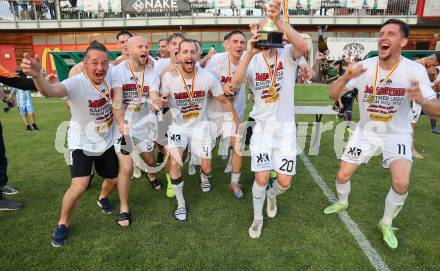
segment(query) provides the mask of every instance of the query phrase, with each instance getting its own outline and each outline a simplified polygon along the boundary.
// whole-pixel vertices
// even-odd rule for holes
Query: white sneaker
[[[140,168],[135,165],[134,166],[133,173],[133,177],[136,178],[140,178],[142,173],[140,169]]]
[[[177,219],[175,220],[184,221],[187,219],[187,211],[185,207],[181,207],[177,208],[174,212],[174,217]]]
[[[269,196],[269,193],[266,193],[267,203],[266,208],[267,216],[270,218],[274,218],[277,214],[277,206],[276,197],[273,197],[273,198]]]
[[[211,185],[209,181],[202,181],[201,180],[200,185],[202,192],[210,192],[211,188]]]
[[[252,223],[251,227],[249,229],[249,235],[250,237],[255,239],[260,237],[261,235],[262,228],[263,224],[263,220],[254,220]]]

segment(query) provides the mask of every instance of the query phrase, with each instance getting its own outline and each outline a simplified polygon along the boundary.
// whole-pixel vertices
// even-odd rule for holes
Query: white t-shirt
[[[68,99],[71,103],[70,112],[71,110],[71,118],[68,133],[68,146],[70,150],[80,149],[94,153],[102,153],[113,145],[113,128],[112,130],[113,117],[111,101],[112,92],[111,77],[111,72],[110,68],[105,77],[105,82],[97,86],[102,95],[100,95],[89,80],[85,77],[84,72],[67,79],[61,82],[67,90],[68,94]]]
[[[225,52],[216,54],[210,59],[205,69],[216,75],[214,76],[219,79],[221,83],[229,83],[237,67],[234,64],[229,62],[228,54],[229,53]],[[242,121],[243,117],[246,105],[245,92],[245,84],[243,83],[240,88],[240,89],[235,92],[233,103],[234,108]],[[222,117],[224,113],[224,110],[220,103],[214,98],[208,98],[208,117],[212,119]],[[229,63],[230,63],[230,70],[228,75]]]
[[[278,58],[276,82],[276,92],[271,95],[269,89],[272,84],[267,65],[262,53],[255,55],[249,64],[247,71],[247,84],[254,97],[254,106],[249,116],[255,119],[258,124],[269,123],[274,124],[279,123],[291,133],[295,128],[294,107],[294,90],[298,65],[298,62],[294,60],[291,51],[292,45],[288,44],[283,48],[277,49]],[[267,60],[273,72],[276,55]]]
[[[161,74],[163,70],[169,66],[171,62],[171,58],[167,58],[163,59],[159,59],[159,60],[155,62],[154,66],[156,70],[159,75]]]
[[[196,71],[194,93],[193,99],[189,98],[187,91],[184,86],[184,83],[180,74],[175,76],[170,73],[165,73],[162,78],[161,88],[160,92],[161,96],[169,96],[168,101],[173,117],[173,125],[189,128],[193,127],[198,123],[202,121],[207,121],[207,100],[209,95],[212,95],[216,97],[223,95],[223,90],[218,80],[214,76],[213,74],[201,68],[196,67]],[[185,79],[188,91],[192,92],[192,79]]]
[[[376,132],[385,133],[394,133],[398,134],[407,133],[412,133],[411,120],[411,108],[406,91],[411,85],[410,80],[418,80],[422,95],[427,99],[435,99],[436,95],[432,88],[426,71],[422,65],[403,57],[400,63],[384,84],[381,83],[389,71],[384,70],[379,67],[377,82],[377,93],[370,105],[368,97],[373,96],[373,85],[378,57],[373,57],[360,62],[367,70],[364,74],[349,81],[347,87],[350,89],[358,88],[358,100],[360,116],[359,126],[364,129],[371,129],[376,126]]]
[[[124,117],[132,126],[132,137],[142,138],[150,132],[148,125],[143,121],[148,114],[153,114],[150,104],[149,93],[152,91],[159,92],[160,78],[156,71],[153,67],[147,66],[145,68],[143,93],[139,101],[138,88],[140,89],[142,84],[142,76],[143,72],[134,72],[135,77],[137,78],[138,86],[128,66],[128,60],[122,62],[112,69],[112,88],[121,87],[123,94],[123,102],[125,113]]]

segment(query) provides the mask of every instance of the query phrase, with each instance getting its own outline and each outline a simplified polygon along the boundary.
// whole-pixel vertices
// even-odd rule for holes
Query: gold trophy
[[[278,29],[273,20],[269,18],[268,17],[265,23],[262,28],[258,31],[258,34],[260,34],[259,41],[255,43],[255,47],[258,48],[262,49],[277,48],[283,48],[282,40],[283,34]]]

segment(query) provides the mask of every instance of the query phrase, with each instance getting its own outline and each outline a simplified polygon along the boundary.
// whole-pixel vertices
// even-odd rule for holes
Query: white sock
[[[253,202],[254,216],[254,220],[263,220],[263,211],[264,203],[266,195],[266,186],[259,186],[255,180],[252,188]]]
[[[287,191],[290,187],[290,184],[289,186],[285,188],[279,185],[278,181],[276,181],[272,184],[274,185],[267,191],[268,196],[272,198],[273,198]]]
[[[200,175],[202,183],[203,182],[209,182],[209,180],[211,176],[212,175],[207,176],[209,175],[205,175],[202,171],[200,171]]]
[[[173,189],[176,197],[177,201],[178,208],[186,208],[185,201],[183,193],[183,187],[184,183],[183,181],[178,184],[172,184]]]
[[[344,184],[339,183],[336,179],[336,190],[338,195],[338,199],[339,203],[344,204],[348,204],[348,197],[351,190],[351,187],[350,180],[349,180]]]
[[[241,173],[240,172],[238,173],[231,173],[231,184],[238,184]]]
[[[397,216],[403,206],[406,199],[408,195],[408,192],[404,193],[405,194],[400,194],[394,191],[395,190],[391,187],[387,195],[385,202],[384,215],[382,221],[385,225],[387,225],[391,226],[392,224],[393,219]]]

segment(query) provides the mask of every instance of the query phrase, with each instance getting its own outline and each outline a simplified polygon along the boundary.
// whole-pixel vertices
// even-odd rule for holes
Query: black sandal
[[[130,226],[131,222],[131,216],[129,212],[121,212],[123,213],[119,213],[116,220],[117,224],[121,227],[125,227],[127,226],[123,226],[118,222],[127,221],[129,222],[127,227]]]
[[[151,186],[154,190],[158,191],[162,189],[162,184],[158,178],[154,179],[156,180],[150,181],[149,181]]]

